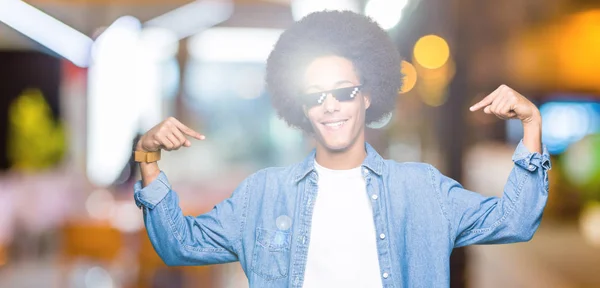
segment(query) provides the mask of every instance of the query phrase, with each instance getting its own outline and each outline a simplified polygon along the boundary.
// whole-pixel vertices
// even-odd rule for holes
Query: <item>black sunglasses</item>
[[[318,92],[304,94],[301,96],[303,104],[308,107],[312,107],[321,105],[326,99],[327,95],[331,94],[337,101],[343,102],[352,101],[360,91],[363,85],[356,85],[358,86],[347,87]]]

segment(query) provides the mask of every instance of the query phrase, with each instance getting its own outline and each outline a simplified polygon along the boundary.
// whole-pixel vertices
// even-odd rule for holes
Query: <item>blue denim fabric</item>
[[[377,238],[377,248],[383,287],[449,287],[449,258],[453,248],[469,245],[510,243],[530,240],[539,225],[548,195],[548,172],[551,160],[545,146],[542,154],[529,152],[521,140],[513,156],[514,166],[505,185],[503,197],[488,197],[466,190],[457,182],[443,175],[433,166],[422,163],[400,163],[382,158],[369,144],[365,144],[367,156],[362,165],[368,195],[372,205]],[[246,178],[233,193],[231,197],[216,205],[212,211],[196,217],[182,215],[177,194],[172,190],[165,174],[161,172],[158,178],[144,189],[139,181],[135,186],[135,202],[143,211],[148,235],[159,256],[169,265],[204,265],[239,261],[248,278],[250,287],[302,287],[310,237],[313,208],[317,193],[318,176],[314,167],[315,150],[302,162],[288,167],[263,169]]]

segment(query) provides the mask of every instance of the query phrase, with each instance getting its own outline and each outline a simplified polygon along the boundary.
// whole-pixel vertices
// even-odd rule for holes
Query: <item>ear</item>
[[[369,95],[363,95],[363,99],[365,107],[365,110],[369,108],[371,103],[371,99]]]

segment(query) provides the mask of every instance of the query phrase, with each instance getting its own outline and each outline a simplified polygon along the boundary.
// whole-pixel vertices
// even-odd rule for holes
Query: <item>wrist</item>
[[[538,111],[534,116],[530,117],[529,121],[523,121],[523,131],[524,133],[523,138],[523,142],[530,152],[536,152],[542,154],[542,145],[541,141],[542,135],[542,121]]]
[[[535,128],[540,128],[542,125],[542,120],[541,115],[539,111],[535,111],[533,115],[529,117],[522,120],[522,125],[526,128],[530,128],[528,127]]]
[[[542,123],[541,119],[531,119],[533,120],[527,122],[523,122],[523,127],[524,137],[527,138],[540,138],[541,140],[542,128]]]
[[[147,186],[155,180],[159,175],[161,171],[159,167],[158,166],[157,162],[147,163],[141,162],[139,163],[140,167],[140,171],[142,180],[142,187],[146,187]]]

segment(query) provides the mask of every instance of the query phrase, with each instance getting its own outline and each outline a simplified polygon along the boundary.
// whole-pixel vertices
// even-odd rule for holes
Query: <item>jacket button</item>
[[[382,233],[379,235],[380,239],[383,239],[381,240],[385,239],[386,235],[385,237],[385,234]]]
[[[379,197],[375,194],[373,194],[371,198],[374,200],[377,200],[378,198]]]
[[[383,276],[384,279],[387,279],[389,276],[390,275],[386,272],[384,272],[382,276]]]

